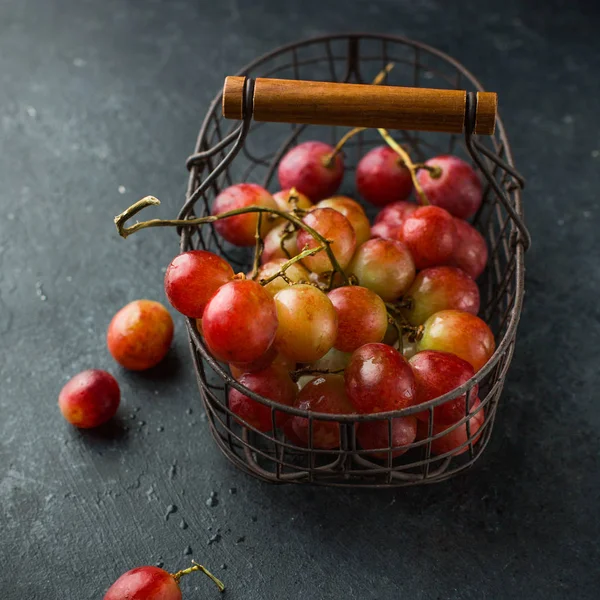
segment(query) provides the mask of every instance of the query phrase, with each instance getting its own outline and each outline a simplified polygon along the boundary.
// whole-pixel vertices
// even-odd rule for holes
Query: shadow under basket
[[[227,186],[245,181],[258,183],[274,192],[278,187],[276,172],[279,159],[294,145],[310,139],[318,139],[334,145],[348,130],[348,126],[258,122],[253,119],[253,80],[257,77],[367,84],[390,63],[394,65],[384,85],[443,90],[465,90],[464,118],[455,133],[393,129],[389,133],[407,149],[415,162],[440,154],[455,154],[473,164],[484,182],[483,204],[472,223],[485,236],[490,255],[484,272],[478,281],[481,293],[481,317],[489,324],[495,336],[497,349],[490,360],[472,379],[458,389],[425,404],[390,413],[339,416],[313,413],[282,406],[255,394],[233,379],[226,364],[219,363],[209,352],[191,319],[187,322],[191,348],[202,398],[214,440],[227,458],[242,470],[265,481],[350,486],[394,487],[443,481],[468,468],[481,456],[490,438],[499,400],[513,353],[524,290],[524,254],[531,240],[524,224],[520,193],[523,181],[515,170],[507,137],[498,118],[493,135],[477,136],[477,91],[484,91],[479,82],[457,61],[431,47],[399,37],[367,34],[348,34],[322,37],[284,46],[250,63],[236,75],[248,77],[239,103],[239,121],[227,121],[222,115],[223,92],[218,95],[210,106],[199,135],[195,152],[187,161],[190,173],[186,202],[180,213],[179,219],[207,216],[215,196]],[[384,420],[391,432],[392,419],[426,410],[430,413],[425,435],[400,456],[394,459],[392,447],[381,448],[379,459],[361,448],[356,439],[356,425],[366,421]],[[307,417],[309,434],[308,448],[286,438],[278,428],[266,434],[240,425],[228,408],[227,397],[231,387],[270,407],[274,426],[281,414]],[[249,250],[232,247],[218,235],[212,225],[181,228],[181,250],[206,249],[222,255],[239,271],[248,272],[253,258]],[[471,401],[477,392],[474,386],[479,386],[478,428],[472,432],[473,412],[441,433],[434,426],[434,407],[466,393]],[[344,145],[346,175],[339,192],[355,198],[354,172],[357,163],[367,150],[383,143],[376,129],[366,129]],[[339,422],[341,447],[324,451],[313,447],[312,433],[320,421]],[[435,454],[435,441],[452,430],[463,442],[449,452]],[[371,218],[377,211],[372,207],[365,207]]]

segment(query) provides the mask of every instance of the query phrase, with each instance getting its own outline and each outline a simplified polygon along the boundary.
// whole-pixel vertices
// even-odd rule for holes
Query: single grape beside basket
[[[188,160],[190,175],[186,201],[176,221],[155,221],[139,227],[178,224],[181,251],[206,250],[219,255],[207,263],[207,278],[221,285],[215,293],[190,278],[202,310],[184,306],[198,383],[214,440],[229,460],[246,472],[267,481],[352,486],[399,486],[442,481],[469,467],[479,458],[489,441],[503,384],[513,353],[523,296],[524,253],[531,240],[523,221],[520,193],[523,181],[514,168],[506,135],[496,114],[495,95],[484,93],[476,79],[456,61],[432,48],[400,37],[353,34],[319,38],[285,46],[254,61],[227,81],[223,92],[215,98],[202,125],[195,152]],[[389,213],[406,207],[384,208],[371,232],[381,237],[369,240],[369,221],[348,197],[326,199],[337,193],[359,198],[353,181],[373,202],[365,207],[370,220],[377,219],[378,180],[355,170],[364,155],[383,163],[397,152],[407,165],[422,164],[416,183],[417,200],[438,165],[422,166],[429,157],[450,153],[474,165],[483,184],[483,201],[470,221],[487,241],[487,254],[460,258],[479,273],[479,291],[467,273],[448,265],[443,232],[448,213],[436,206],[414,213],[402,234],[403,245],[386,239],[394,224]],[[328,156],[326,172],[317,177],[320,188],[309,179],[302,190],[313,201],[325,200],[316,211],[296,190],[273,197],[260,190],[274,192],[294,177],[306,146],[313,153],[334,146],[343,141],[343,170],[340,153]],[[240,187],[263,212],[244,213],[212,223],[209,216],[241,206],[236,198],[222,191],[242,182],[259,185]],[[471,344],[462,357],[436,351],[447,349],[439,331],[467,331],[466,340],[452,341],[452,348]],[[252,323],[223,337],[224,315],[245,315]],[[428,244],[411,246],[411,235],[422,236],[419,217],[435,232]],[[424,349],[407,363],[394,337]],[[193,272],[193,256],[183,255],[176,264],[178,277]],[[452,311],[443,311],[444,290],[461,288]],[[431,317],[410,299],[424,296],[437,309]],[[118,216],[118,227],[139,211],[139,205]],[[243,219],[253,218],[255,235],[250,235]],[[388,376],[373,379],[372,363]],[[335,338],[337,350],[322,355]],[[473,356],[474,340],[485,354]],[[404,286],[407,260],[413,270]],[[272,260],[261,270],[261,254]],[[288,369],[302,391],[289,383]],[[396,178],[388,184],[402,187],[406,183]],[[277,291],[277,312],[269,298]],[[276,274],[281,264],[287,269],[283,277]],[[380,151],[383,136],[390,146]]]

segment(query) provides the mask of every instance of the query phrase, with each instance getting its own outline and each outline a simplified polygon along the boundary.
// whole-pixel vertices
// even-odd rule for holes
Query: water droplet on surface
[[[195,425],[196,423],[196,421],[191,421],[187,424],[191,427]]]
[[[26,109],[27,114],[32,118],[35,118],[37,115],[37,111],[35,108],[31,106],[27,106]]]
[[[36,289],[36,293],[38,297],[39,297],[41,301],[46,301],[48,297],[44,294],[42,282],[38,281],[35,285]]]
[[[223,570],[227,569],[227,564],[223,563],[221,566],[221,570],[222,568]]]
[[[213,498],[217,496],[217,492],[215,491],[211,491],[210,493],[210,497]]]
[[[176,505],[175,505],[172,504],[167,507],[165,515],[165,520],[168,520],[170,515],[176,513],[177,511],[178,510]]]
[[[215,534],[209,538],[208,543],[208,545],[210,545],[214,543],[218,543],[221,539],[221,535],[218,533]]]
[[[244,542],[246,538],[244,537],[246,536],[241,536],[236,540],[236,544],[239,544]]]
[[[73,65],[79,68],[80,68],[86,65],[87,64],[85,60],[81,58],[77,57],[73,59]]]
[[[163,426],[159,426],[158,428],[157,426],[157,432],[162,432],[164,431],[164,427]]]
[[[141,420],[139,421],[138,422],[138,426],[143,427],[146,423],[145,421]]]
[[[124,194],[126,193],[126,189],[125,186],[119,184],[118,189],[119,194]]]
[[[188,528],[188,524],[187,523],[184,519],[182,519],[179,525],[180,529],[184,530]]]
[[[193,551],[192,550],[191,546],[188,545],[184,550],[183,554],[186,556],[191,555]]]
[[[186,411],[186,414],[191,415],[193,412],[192,408],[188,408]]]
[[[177,471],[177,467],[175,462],[169,469],[168,474],[170,479],[172,480],[175,478]]]
[[[132,420],[134,420],[138,417],[133,413],[132,412],[129,416],[129,418]]]
[[[257,518],[256,516],[252,516],[251,519],[253,522],[257,522]]]
[[[216,497],[210,496],[206,501],[206,505],[209,507],[214,507],[218,505],[218,500]]]
[[[162,560],[158,560],[155,564],[156,567],[161,568],[164,566],[164,562]]]
[[[237,488],[233,487],[229,489],[229,493],[232,495],[235,495],[237,492]]]
[[[206,413],[202,412],[200,416],[200,419],[202,422],[206,422],[207,421],[207,417]]]

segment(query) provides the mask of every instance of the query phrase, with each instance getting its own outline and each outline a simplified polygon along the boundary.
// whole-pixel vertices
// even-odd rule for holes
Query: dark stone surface
[[[600,270],[598,245],[600,169],[598,4],[590,1],[416,2],[229,1],[225,2],[158,1],[6,0],[0,3],[0,566],[0,597],[4,600],[98,599],[117,576],[136,565],[160,563],[172,571],[184,567],[192,556],[208,565],[228,583],[228,598],[380,598],[597,598],[600,584],[599,453]],[[527,296],[518,345],[490,446],[475,470],[443,485],[392,492],[366,492],[267,486],[236,472],[216,450],[200,417],[199,401],[181,321],[170,358],[156,372],[138,375],[118,371],[105,350],[104,329],[115,310],[135,297],[163,298],[161,269],[178,249],[174,232],[155,230],[121,241],[112,227],[112,216],[147,192],[162,198],[164,214],[172,214],[181,203],[186,176],[183,160],[192,149],[201,118],[223,78],[251,58],[283,42],[310,35],[355,29],[403,34],[427,41],[456,56],[501,96],[501,107],[517,163],[530,181],[525,200],[534,246],[527,257]],[[66,425],[55,406],[57,393],[69,376],[88,367],[108,368],[119,376],[124,403],[115,422],[96,432],[79,433]],[[185,598],[217,597],[209,582],[196,574],[183,583]],[[217,492],[218,505],[206,506],[211,491]]]

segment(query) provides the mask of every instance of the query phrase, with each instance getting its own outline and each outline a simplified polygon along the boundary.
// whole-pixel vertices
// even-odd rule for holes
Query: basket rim
[[[194,319],[186,318],[188,335],[192,348],[198,350],[203,358],[226,384],[256,401],[273,409],[297,416],[327,421],[352,422],[379,420],[409,416],[435,407],[468,392],[490,373],[504,355],[510,351],[510,344],[514,342],[522,309],[524,290],[524,247],[518,240],[515,245],[515,299],[505,333],[487,363],[468,380],[460,386],[438,397],[423,403],[397,410],[366,414],[359,413],[343,414],[332,414],[299,409],[280,404],[256,393],[241,384],[222,368],[220,364],[210,353],[195,328]],[[270,59],[296,48],[333,40],[367,39],[384,40],[418,48],[447,61],[463,74],[478,91],[486,91],[480,81],[461,63],[449,55],[427,44],[402,36],[387,34],[349,32],[336,34],[315,36],[280,46],[258,57],[245,65],[234,74],[237,76],[246,75],[249,71]],[[196,141],[195,152],[200,152],[210,121],[221,104],[223,93],[222,88],[210,104],[203,121]],[[498,114],[496,122],[496,131],[504,150],[508,165],[515,167],[511,149],[502,120]],[[511,190],[517,214],[523,219],[523,210],[520,189]],[[186,199],[193,193],[195,179],[197,174],[197,167],[193,166],[189,173]],[[510,359],[506,363],[500,376],[501,381],[506,374],[510,365]],[[180,245],[183,252],[184,235],[182,232]],[[492,386],[485,398],[490,396],[494,386]],[[463,422],[467,420],[466,414]]]

